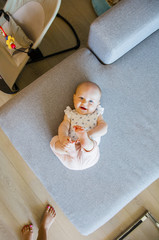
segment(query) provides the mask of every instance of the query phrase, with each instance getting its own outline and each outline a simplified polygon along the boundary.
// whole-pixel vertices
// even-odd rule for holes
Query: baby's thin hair
[[[77,93],[77,89],[84,84],[89,85],[94,85],[92,86],[97,87],[101,95],[102,93],[101,88],[95,83],[90,81],[86,81],[81,83],[77,86],[76,91]]]

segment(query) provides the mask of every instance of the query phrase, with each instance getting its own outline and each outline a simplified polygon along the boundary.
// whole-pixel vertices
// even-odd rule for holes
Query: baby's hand
[[[76,133],[80,133],[85,132],[85,129],[81,126],[76,125],[74,126],[73,127]]]
[[[64,136],[61,140],[61,144],[64,146],[66,146],[70,144],[71,142],[71,138],[68,136]]]

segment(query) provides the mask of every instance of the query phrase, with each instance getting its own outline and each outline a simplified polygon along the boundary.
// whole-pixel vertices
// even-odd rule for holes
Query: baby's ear
[[[75,101],[76,94],[74,94],[73,97],[73,101]]]

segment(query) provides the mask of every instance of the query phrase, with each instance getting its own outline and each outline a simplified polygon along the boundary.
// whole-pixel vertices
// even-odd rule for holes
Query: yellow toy
[[[0,25],[0,33],[5,37],[6,41],[6,45],[7,45],[9,49],[15,49],[16,47],[16,45],[14,43],[15,40],[14,37],[10,36],[7,35],[2,27]]]

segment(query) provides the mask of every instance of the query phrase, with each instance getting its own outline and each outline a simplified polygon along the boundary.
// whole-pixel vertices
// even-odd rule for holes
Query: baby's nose
[[[87,100],[86,102],[86,99],[83,99],[83,103],[86,104]]]

